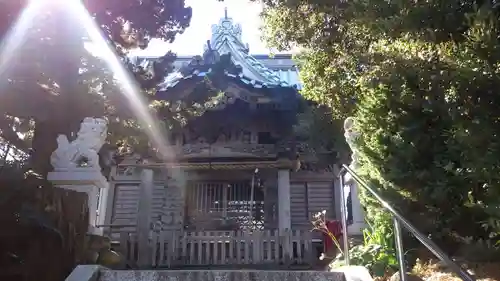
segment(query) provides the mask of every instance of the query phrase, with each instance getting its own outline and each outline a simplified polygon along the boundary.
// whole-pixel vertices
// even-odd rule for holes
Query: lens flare
[[[42,1],[37,1],[33,0],[24,8],[18,18],[4,37],[0,45],[0,78],[4,75],[7,70],[10,63],[15,56],[14,56],[16,49],[23,45],[27,39],[27,33],[29,29],[33,27],[36,23],[34,20],[38,12],[40,12],[42,7]],[[0,83],[0,90],[2,85]]]
[[[4,42],[0,49],[0,78],[8,69],[10,60],[16,55],[16,49],[24,44],[27,38],[27,33],[30,28],[35,27],[37,23],[35,19],[38,15],[46,11],[50,7],[68,14],[71,21],[66,24],[82,27],[87,33],[90,40],[92,41],[93,47],[99,51],[99,57],[103,59],[113,73],[119,84],[122,94],[129,104],[138,121],[161,156],[165,160],[174,161],[174,154],[170,151],[165,131],[156,124],[160,124],[152,115],[138,85],[133,77],[131,77],[112,47],[107,42],[103,36],[100,29],[96,24],[93,19],[84,6],[79,0],[32,0],[25,8],[16,22],[4,39]]]

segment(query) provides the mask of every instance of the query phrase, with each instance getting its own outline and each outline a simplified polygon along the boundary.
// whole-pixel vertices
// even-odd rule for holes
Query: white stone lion
[[[55,170],[69,170],[77,168],[86,168],[100,170],[99,159],[98,153],[105,141],[107,136],[107,120],[100,118],[93,118],[87,117],[82,121],[77,137],[74,141],[69,142],[66,135],[59,135],[57,139],[58,148],[51,154],[51,164]]]

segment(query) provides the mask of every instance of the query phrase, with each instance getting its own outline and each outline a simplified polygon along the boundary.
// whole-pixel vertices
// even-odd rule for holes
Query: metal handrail
[[[476,279],[469,274],[456,263],[446,254],[431,240],[406,219],[385,200],[358,175],[349,167],[347,165],[343,165],[339,175],[341,195],[342,226],[343,232],[344,256],[346,265],[349,265],[349,248],[347,230],[347,221],[344,188],[344,176],[345,172],[349,173],[355,181],[369,192],[381,203],[382,207],[391,213],[394,221],[396,252],[400,270],[400,281],[408,281],[405,265],[401,229],[402,226],[415,236],[421,243],[463,280],[468,281],[475,281]]]

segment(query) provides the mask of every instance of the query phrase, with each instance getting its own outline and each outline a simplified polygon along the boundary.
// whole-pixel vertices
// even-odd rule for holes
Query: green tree
[[[498,196],[500,189],[500,161],[497,156],[500,151],[500,116],[497,109],[500,105],[500,96],[495,90],[500,85],[499,66],[499,6],[489,1],[378,1],[264,0],[265,37],[271,45],[283,49],[293,46],[302,47],[302,53],[298,56],[304,88],[303,95],[329,107],[337,119],[355,115],[362,138],[359,142],[362,166],[360,172],[375,185],[399,208],[425,231],[433,234],[434,238],[448,241],[452,238],[472,236],[476,240],[482,238],[498,244],[499,223]],[[368,210],[368,217],[376,225],[387,217],[377,216],[378,204],[366,196],[364,202]]]
[[[303,153],[307,158],[301,160],[306,163],[310,161],[315,162],[318,167],[325,168],[332,168],[332,163],[343,162],[347,162],[349,155],[349,149],[342,132],[342,121],[332,118],[332,111],[326,106],[318,104],[314,102],[307,101],[298,115],[297,122],[294,128],[293,134],[295,138],[306,151]]]
[[[32,165],[39,173],[46,174],[50,169],[49,158],[56,145],[55,140],[58,133],[70,136],[78,129],[78,125],[84,116],[112,116],[112,131],[121,136],[135,135],[139,128],[135,123],[112,74],[102,61],[88,53],[84,46],[84,39],[86,32],[82,26],[75,25],[71,19],[72,15],[58,9],[52,5],[40,13],[34,21],[38,24],[26,34],[28,44],[23,44],[16,52],[23,55],[0,76],[0,82],[8,86],[3,88],[0,109],[0,136],[17,147],[26,151],[31,147]],[[154,64],[157,71],[163,65],[162,71],[153,72],[135,68],[125,56],[128,49],[147,46],[149,39],[153,37],[171,41],[189,25],[191,14],[191,8],[185,6],[184,1],[156,1],[148,2],[132,0],[126,1],[96,1],[91,0],[83,2],[100,28],[105,38],[123,59],[124,64],[134,76],[146,95],[150,94],[153,86],[170,69],[165,66],[175,58],[170,52]],[[0,37],[9,40],[5,36],[29,1],[0,1]],[[11,120],[15,120],[20,126],[14,126]],[[125,133],[122,128],[129,128]]]

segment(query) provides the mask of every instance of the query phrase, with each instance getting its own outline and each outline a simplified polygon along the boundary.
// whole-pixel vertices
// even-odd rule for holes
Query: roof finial
[[[224,8],[225,17],[226,21],[228,18],[228,14],[227,7]]]

